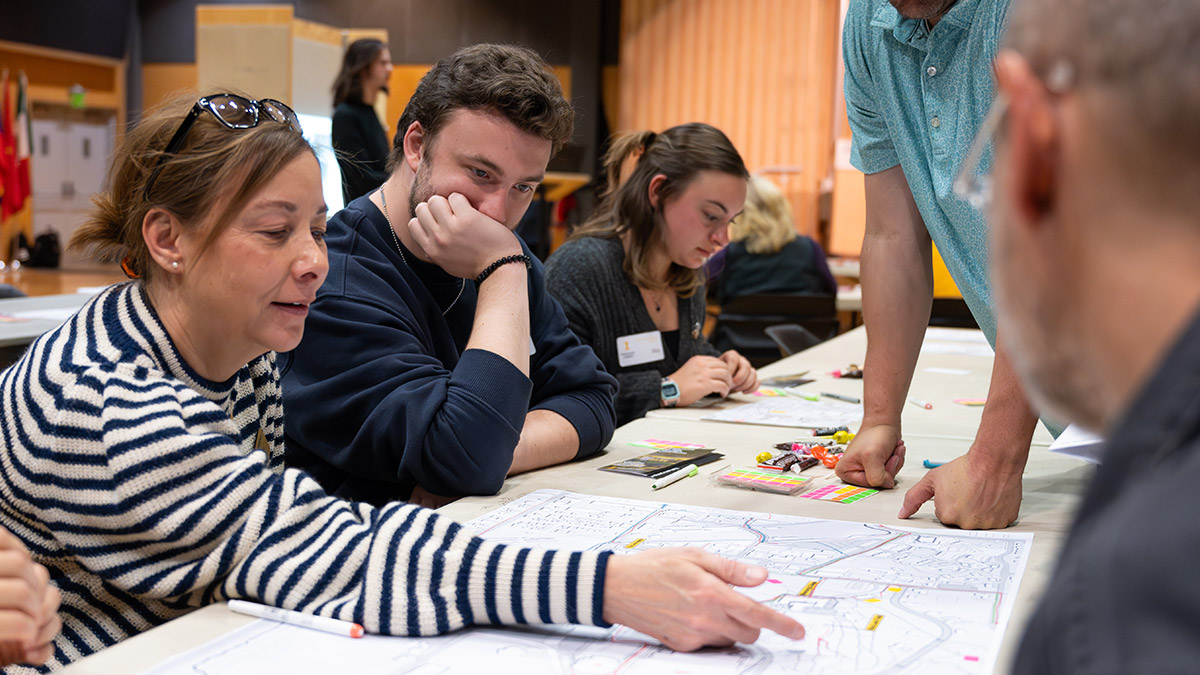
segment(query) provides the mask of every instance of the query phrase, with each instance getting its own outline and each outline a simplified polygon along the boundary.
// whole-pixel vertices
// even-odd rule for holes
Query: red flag
[[[0,220],[5,220],[20,208],[16,202],[19,195],[19,188],[17,179],[15,149],[14,126],[8,82],[8,74],[6,70],[0,82],[2,90],[2,103],[0,103],[0,169],[0,182],[3,186],[3,200],[0,204]]]
[[[5,123],[2,104],[3,93],[7,92],[8,72],[6,67],[0,75],[0,224],[6,219],[8,213],[7,208],[6,189],[8,172],[8,159],[4,150],[7,145],[7,133],[8,127]]]
[[[28,81],[25,72],[21,71],[19,75],[17,105],[14,133],[18,194],[14,210],[19,210],[31,196],[31,170],[30,166],[32,135],[31,130],[31,119],[28,100]]]

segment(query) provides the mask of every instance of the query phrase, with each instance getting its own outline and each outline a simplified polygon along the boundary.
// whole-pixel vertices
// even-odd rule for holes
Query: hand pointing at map
[[[705,646],[726,646],[735,642],[752,643],[758,639],[761,629],[766,628],[786,637],[800,640],[804,635],[803,625],[733,590],[729,585],[756,586],[766,581],[767,572],[764,568],[717,556],[697,548],[656,549],[632,555],[613,556],[609,560],[605,585],[604,620],[623,624],[653,637],[674,650],[692,651]]]

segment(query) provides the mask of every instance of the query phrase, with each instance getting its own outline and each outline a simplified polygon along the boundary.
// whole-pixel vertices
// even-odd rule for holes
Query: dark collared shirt
[[[1021,643],[1013,672],[1045,674],[1064,673],[1117,674],[1200,672],[1200,317],[1198,313],[1110,434],[1106,454],[1082,504],[1055,573]]]

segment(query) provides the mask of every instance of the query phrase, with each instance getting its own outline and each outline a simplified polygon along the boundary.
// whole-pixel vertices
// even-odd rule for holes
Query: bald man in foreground
[[[1109,447],[1082,505],[1052,581],[1024,636],[1013,670],[1018,673],[1191,673],[1200,670],[1200,587],[1194,570],[1200,557],[1200,273],[1200,2],[1194,0],[1013,0],[1005,46],[996,63],[999,111],[980,134],[996,141],[989,208],[992,274],[1000,323],[1004,324],[1016,370],[1038,408],[1105,434]],[[960,186],[978,205],[988,201],[987,182],[968,161]]]

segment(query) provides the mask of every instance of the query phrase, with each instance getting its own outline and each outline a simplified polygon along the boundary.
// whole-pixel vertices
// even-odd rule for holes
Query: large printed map
[[[1028,534],[910,529],[889,526],[707,508],[539,490],[468,523],[486,538],[536,547],[611,550],[623,554],[656,547],[701,546],[716,553],[763,565],[771,572],[767,584],[743,592],[799,619],[806,626],[807,638],[794,642],[765,631],[756,644],[693,654],[678,654],[627,628],[472,629],[441,637],[420,639],[369,637],[346,644],[346,639],[261,621],[209,644],[207,654],[192,654],[188,672],[230,673],[253,666],[259,655],[271,654],[270,666],[279,672],[295,657],[295,672],[317,671],[324,653],[335,652],[337,672],[420,673],[477,673],[483,664],[489,673],[651,674],[666,673],[922,673],[991,673],[1033,538]]]

